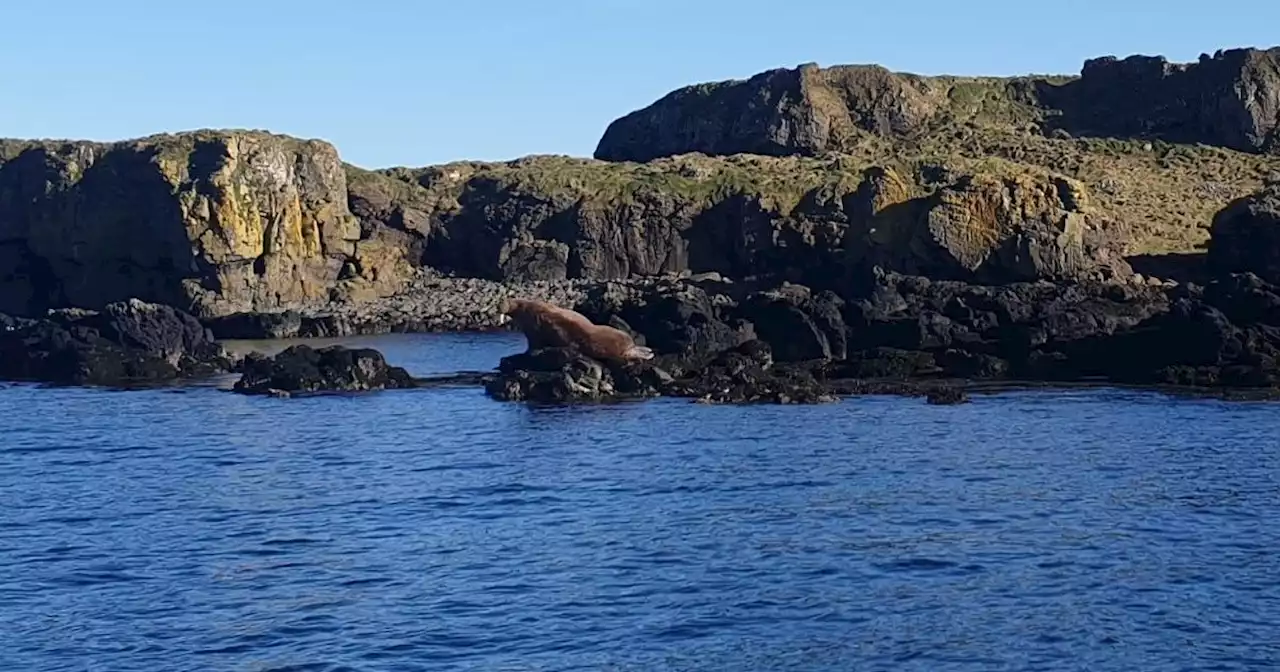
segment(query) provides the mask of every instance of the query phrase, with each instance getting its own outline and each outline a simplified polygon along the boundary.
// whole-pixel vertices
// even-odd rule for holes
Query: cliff
[[[873,164],[842,158],[735,156],[722,158],[688,155],[639,164],[539,156],[504,164],[457,164],[421,170],[351,171],[351,204],[370,230],[385,228],[414,240],[424,265],[463,276],[518,281],[621,278],[683,272],[717,272],[733,278],[762,276],[821,285],[835,283],[850,264],[865,263],[959,279],[1000,282],[1031,278],[1075,278],[1097,273],[1124,272],[1116,223],[1089,205],[1082,186],[1042,170],[997,161],[982,165],[913,163]]]
[[[274,309],[327,296],[359,237],[359,224],[347,209],[345,174],[335,149],[324,143],[253,132],[198,132],[115,143],[3,141],[0,150],[0,310],[26,314],[60,306],[97,307],[133,297],[193,309],[202,314]]]
[[[1107,278],[1131,273],[1123,257],[1203,250],[1218,212],[1280,177],[1280,155],[1275,154],[1277,51],[1234,50],[1185,67],[1143,57],[1092,60],[1079,78],[995,78],[917,77],[870,66],[776,70],[742,81],[688,87],[610,125],[595,160],[540,155],[503,163],[460,162],[434,167],[366,170],[343,164],[335,148],[324,142],[249,131],[199,131],[112,143],[0,140],[0,312],[35,315],[53,307],[98,308],[131,298],[174,305],[206,318],[366,302],[402,292],[430,270],[500,281],[597,280],[670,273],[715,271],[734,279],[790,280],[828,289],[865,266],[970,282]]]
[[[1162,57],[1095,58],[1086,62],[1079,77],[964,78],[923,76],[892,72],[878,65],[848,65],[823,69],[814,64],[765,72],[744,80],[698,84],[673,91],[651,105],[612,122],[599,142],[595,158],[616,161],[647,161],[657,157],[693,152],[720,155],[739,153],[816,155],[825,152],[857,152],[876,139],[914,140],[972,129],[1009,134],[1053,134],[1056,130],[1080,136],[1158,140],[1179,143],[1201,143],[1250,152],[1277,149],[1280,120],[1280,47],[1268,50],[1235,49],[1204,56],[1195,64],[1172,64]]]
[[[628,162],[696,152],[716,157],[747,153],[780,156],[823,156],[836,154],[869,164],[891,161],[938,162],[964,166],[991,158],[1050,171],[1081,183],[1099,212],[1129,229],[1128,254],[1192,253],[1203,248],[1211,221],[1221,207],[1260,188],[1268,177],[1280,176],[1280,47],[1271,50],[1236,49],[1205,56],[1196,64],[1172,64],[1159,57],[1100,58],[1087,61],[1080,76],[992,78],[929,77],[893,72],[874,64],[821,68],[812,64],[766,72],[744,80],[700,84],[682,88],[609,124],[594,154],[600,160]]]

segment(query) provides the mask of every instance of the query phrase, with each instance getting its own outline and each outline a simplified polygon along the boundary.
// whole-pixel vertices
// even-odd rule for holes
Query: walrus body
[[[629,334],[613,327],[595,324],[579,312],[542,301],[523,299],[505,299],[500,307],[502,314],[509,316],[524,334],[530,351],[548,347],[573,347],[586,356],[602,361],[625,362],[648,360],[655,355],[650,348],[637,345]]]

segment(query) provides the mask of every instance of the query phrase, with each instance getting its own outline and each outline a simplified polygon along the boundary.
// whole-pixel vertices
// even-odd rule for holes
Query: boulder
[[[57,310],[40,319],[0,318],[0,379],[81,385],[126,386],[138,384],[170,382],[177,379],[207,375],[228,370],[233,365],[223,349],[194,317],[170,307],[132,300],[109,304],[101,311],[78,309]]]
[[[629,331],[640,336],[644,344],[660,355],[693,360],[704,359],[756,337],[751,325],[739,320],[723,320],[720,315],[724,300],[723,295],[712,295],[697,285],[676,281],[643,284],[605,283],[589,288],[575,309],[597,323],[608,323],[616,319],[621,321]]]
[[[272,358],[256,352],[246,356],[240,366],[241,377],[234,385],[234,391],[244,394],[291,394],[301,392],[357,392],[417,387],[418,383],[404,368],[388,365],[381,353],[370,348],[351,348],[335,345],[316,349],[304,344],[292,345]]]
[[[1104,278],[1127,278],[1133,274],[1122,253],[1129,240],[1115,231],[1091,206],[1083,185],[1071,179],[1036,170],[953,175],[930,195],[910,198],[904,180],[893,171],[875,167],[866,172],[853,206],[854,212],[844,246],[848,252],[848,264],[856,268],[872,266],[907,274],[988,284],[1044,279],[1063,281]]]
[[[751,324],[758,338],[769,345],[774,359],[780,362],[833,359],[844,359],[846,352],[847,331],[842,314],[844,303],[834,292],[826,291],[815,294],[806,287],[789,284],[777,289],[757,292],[747,297],[735,313]]]
[[[660,368],[642,363],[626,366],[600,362],[565,348],[544,348],[503,358],[500,362],[498,375],[486,384],[486,393],[496,399],[506,401],[527,401],[549,403],[559,403],[575,401],[605,401],[656,396],[672,378]]]
[[[1280,283],[1280,184],[1272,184],[1257,193],[1237,200],[1219,212],[1213,221],[1206,263],[1212,271],[1219,273],[1253,273],[1273,283]]]

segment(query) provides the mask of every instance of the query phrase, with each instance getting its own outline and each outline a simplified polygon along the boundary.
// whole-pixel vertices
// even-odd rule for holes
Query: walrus
[[[654,353],[650,348],[638,345],[628,333],[610,326],[595,324],[582,314],[544,301],[514,298],[507,298],[500,303],[499,310],[502,315],[508,316],[525,335],[529,351],[547,347],[568,347],[577,349],[580,353],[597,360],[623,363],[653,359]]]

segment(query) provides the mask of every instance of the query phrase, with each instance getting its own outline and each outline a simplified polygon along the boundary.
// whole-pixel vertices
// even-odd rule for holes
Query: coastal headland
[[[1224,50],[1185,64],[1150,56],[1092,59],[1071,76],[923,77],[868,65],[776,69],[745,79],[683,87],[610,123],[592,158],[531,156],[508,162],[368,169],[347,164],[329,143],[252,130],[200,130],[107,143],[60,140],[0,140],[0,378],[68,383],[128,384],[251,367],[256,382],[244,391],[285,391],[263,381],[290,380],[296,389],[406,387],[413,383],[374,353],[294,350],[285,361],[233,361],[214,339],[339,336],[397,331],[468,331],[500,328],[498,306],[506,296],[546,299],[627,331],[658,354],[654,360],[623,369],[567,352],[536,352],[509,358],[478,382],[496,398],[564,401],[664,394],[713,401],[809,402],[866,392],[921,393],[940,403],[959,400],[974,382],[1097,382],[1276,393],[1280,380],[1280,48]],[[341,366],[375,374],[342,375]]]

